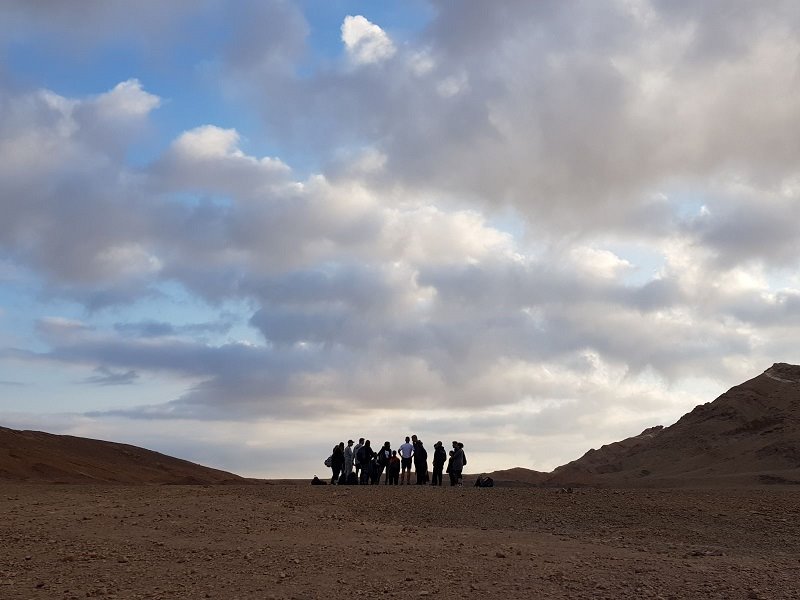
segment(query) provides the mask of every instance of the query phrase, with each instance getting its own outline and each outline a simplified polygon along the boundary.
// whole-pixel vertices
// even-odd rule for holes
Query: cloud
[[[396,52],[396,48],[387,34],[377,25],[360,15],[346,16],[341,27],[341,37],[350,60],[357,65],[375,64],[391,58]]]
[[[578,3],[508,2],[488,12],[483,2],[435,3],[431,21],[417,33],[380,27],[361,16],[346,16],[340,29],[346,60],[324,55],[299,7],[285,2],[237,2],[225,31],[191,54],[194,69],[181,69],[180,80],[218,90],[226,108],[206,113],[202,101],[173,122],[169,86],[141,60],[142,72],[120,74],[117,84],[80,94],[0,87],[0,276],[15,292],[31,299],[26,331],[0,352],[0,359],[35,369],[55,364],[79,373],[70,381],[99,386],[165,380],[171,391],[149,395],[147,403],[96,411],[85,426],[135,419],[157,439],[188,423],[235,428],[256,419],[297,434],[306,423],[318,442],[353,427],[353,410],[374,424],[375,436],[404,425],[432,435],[470,437],[488,445],[501,438],[544,455],[558,433],[572,449],[636,433],[781,360],[794,361],[800,328],[797,268],[798,126],[796,64],[798,15],[792,4],[776,2],[768,12],[746,3],[707,3],[699,9],[663,2]],[[82,43],[102,53],[123,12],[119,3],[87,4],[86,24],[52,4],[63,23],[28,2],[2,8],[29,32],[76,29],[53,42],[59,50]],[[134,15],[130,31],[174,51],[195,22],[200,35],[228,6],[214,0],[203,3],[145,4],[155,23]],[[146,131],[157,131],[160,142],[150,158],[130,160]],[[107,18],[108,32],[88,31]],[[233,435],[213,446],[229,449]],[[283,456],[273,447],[258,456]]]
[[[160,178],[159,185],[184,191],[200,191],[207,193],[233,194],[251,196],[257,195],[281,183],[286,184],[290,170],[282,161],[269,157],[257,158],[245,155],[239,148],[240,136],[236,130],[224,129],[211,125],[205,125],[183,133],[173,142],[165,155],[151,167],[153,174]]]
[[[139,374],[132,370],[124,371],[115,371],[103,366],[94,369],[96,375],[83,379],[83,383],[102,386],[131,385],[139,378]]]
[[[229,332],[233,324],[231,320],[222,320],[214,322],[203,323],[175,324],[164,321],[148,320],[139,322],[120,322],[114,324],[114,329],[121,334],[147,338],[168,337],[184,335],[195,336],[206,334],[223,334]]]
[[[454,4],[436,3],[437,13],[425,31],[396,47],[397,60],[385,61],[380,69],[338,69],[322,64],[313,76],[252,77],[248,80],[272,133],[290,144],[303,143],[324,156],[341,147],[371,146],[385,158],[384,168],[373,176],[390,189],[405,185],[409,194],[453,194],[487,207],[512,205],[547,232],[547,222],[560,232],[597,232],[624,225],[627,235],[638,235],[630,226],[630,214],[647,206],[654,194],[669,192],[677,184],[703,190],[710,180],[748,179],[765,187],[795,174],[800,146],[791,134],[800,120],[796,102],[798,82],[781,74],[792,71],[799,44],[791,33],[799,17],[791,5],[780,1],[768,12],[740,3],[690,11],[661,2],[617,3],[611,6],[545,3],[511,3],[488,16],[480,1]],[[364,19],[347,17],[352,32],[381,31]]]

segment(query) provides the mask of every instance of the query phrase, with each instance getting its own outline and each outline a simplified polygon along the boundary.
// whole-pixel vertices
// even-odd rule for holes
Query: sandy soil
[[[377,487],[344,488],[278,485],[241,486],[97,486],[2,484],[0,488],[0,598],[424,598],[498,597],[513,598],[758,598],[769,599],[800,598],[800,489],[766,488],[747,490],[580,490],[572,494],[540,489]]]

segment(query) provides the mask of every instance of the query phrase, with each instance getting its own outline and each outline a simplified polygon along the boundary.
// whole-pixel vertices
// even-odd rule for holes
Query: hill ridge
[[[249,481],[234,474],[202,465],[130,444],[30,430],[17,430],[0,426],[0,479],[34,482],[140,484],[196,484],[245,483]]]
[[[800,484],[800,366],[776,362],[761,374],[730,389],[714,400],[697,406],[668,427],[657,426],[646,429],[640,434],[590,450],[579,458],[556,468],[543,480],[539,472],[532,472],[528,483],[538,485],[565,486],[593,485],[614,487],[665,486],[743,485],[770,483]]]

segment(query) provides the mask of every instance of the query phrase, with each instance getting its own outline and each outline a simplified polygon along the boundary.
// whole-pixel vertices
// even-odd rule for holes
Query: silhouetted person
[[[402,485],[404,476],[406,480],[405,483],[410,485],[410,479],[412,460],[414,450],[414,446],[410,443],[410,439],[407,435],[405,438],[405,443],[400,445],[399,450],[401,461],[401,475],[400,482]]]
[[[353,450],[354,462],[354,467],[357,477],[360,473],[362,466],[359,459],[359,450],[363,447],[364,443],[364,438],[359,438],[358,443],[354,446]]]
[[[416,473],[416,485],[423,485],[427,483],[427,452],[421,440],[417,440],[415,444],[414,453],[414,462]]]
[[[448,473],[450,481],[450,486],[456,486],[458,480],[452,469],[453,455],[454,457],[455,451],[450,449],[446,472]]]
[[[337,484],[342,470],[344,467],[344,443],[342,442],[334,447],[331,456],[331,467],[333,475],[332,474],[331,484]]]
[[[383,446],[378,452],[377,459],[378,469],[378,479],[380,476],[388,465],[392,454],[391,453],[390,442],[386,441]],[[388,473],[383,483],[388,484]]]
[[[393,485],[398,485],[400,472],[401,468],[401,461],[397,455],[397,451],[393,450],[387,469],[388,484]]]
[[[451,478],[454,474],[456,477],[457,485],[462,485],[462,474],[463,468],[467,463],[465,454],[463,448],[464,448],[464,444],[453,440],[453,453],[451,465]]]
[[[370,440],[366,440],[359,452],[359,461],[361,469],[360,480],[360,484],[364,485],[369,483],[370,476],[369,469],[372,460],[375,454],[371,447],[371,443]]]
[[[434,454],[432,462],[433,467],[433,471],[431,485],[442,485],[443,473],[443,469],[448,457],[441,441],[438,441],[434,446]]]

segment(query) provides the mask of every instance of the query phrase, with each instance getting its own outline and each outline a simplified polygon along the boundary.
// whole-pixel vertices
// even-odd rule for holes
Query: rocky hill
[[[174,484],[192,484],[249,483],[245,479],[230,473],[210,468],[131,445],[34,431],[21,431],[0,427],[0,480],[52,483]]]
[[[800,366],[777,363],[760,375],[727,391],[712,402],[698,406],[670,427],[653,427],[636,436],[589,451],[582,457],[554,470],[545,483],[551,485],[663,486],[742,485],[765,483],[800,483]]]

